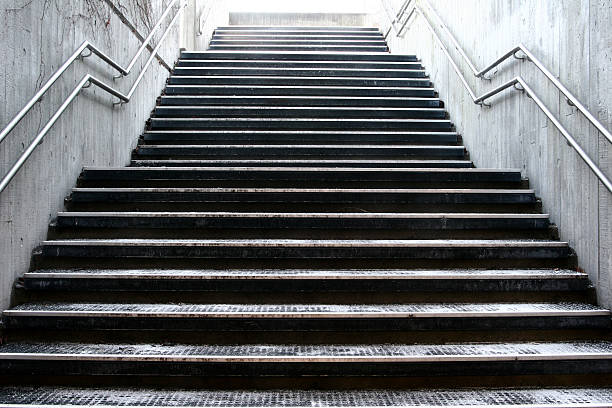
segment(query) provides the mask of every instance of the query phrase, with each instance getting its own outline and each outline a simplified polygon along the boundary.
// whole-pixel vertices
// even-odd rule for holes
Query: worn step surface
[[[27,303],[3,312],[8,328],[46,329],[121,330],[260,331],[366,331],[445,330],[470,330],[579,329],[607,329],[611,327],[610,312],[590,305],[573,303],[561,304],[394,304],[387,305],[295,304],[129,304]]]
[[[215,59],[184,59],[180,58],[177,62],[176,67],[202,67],[219,68],[223,67],[270,68],[323,68],[340,69],[344,68],[351,69],[386,69],[397,70],[401,69],[416,70],[421,70],[423,67],[420,62],[385,61],[349,60],[312,60],[308,61],[302,60],[291,60],[275,59],[271,57],[268,59],[234,59],[229,56],[225,58]]]
[[[62,269],[42,269],[25,274],[23,284],[29,290],[90,290],[123,291],[165,291],[169,290],[194,291],[240,291],[271,292],[278,291],[301,292],[321,291],[330,292],[396,292],[415,291],[419,292],[452,291],[578,291],[587,290],[589,283],[586,274],[570,270],[544,270],[540,269],[514,270],[373,270],[357,269],[353,270],[269,269],[239,270],[209,270],[101,269],[78,270]]]
[[[409,87],[416,87],[431,88],[431,83],[429,79],[423,78],[382,78],[360,77],[336,77],[326,76],[322,77],[290,76],[259,76],[255,75],[249,76],[222,76],[218,75],[210,76],[199,76],[173,75],[168,79],[168,83],[172,85],[248,85],[255,86],[259,85],[278,86],[297,86],[301,87],[308,86],[359,87],[363,87],[367,89],[372,87],[383,88],[387,87],[391,88],[396,87],[404,88]]]
[[[335,157],[344,156],[354,157],[377,156],[389,156],[398,158],[408,156],[461,158],[465,156],[464,146],[442,145],[402,145],[386,144],[382,145],[366,144],[307,144],[292,144],[286,145],[274,144],[270,145],[260,144],[246,144],[230,145],[226,144],[202,145],[176,144],[178,145],[141,145],[136,150],[137,155],[146,156],[166,155],[171,156],[198,156],[202,157],[221,156],[261,157],[272,156],[278,156],[282,157],[295,156]],[[201,125],[202,129],[211,123],[206,120],[197,121],[189,119],[159,119],[159,124],[156,128],[171,127],[188,127],[193,128]],[[223,121],[212,123],[212,127],[220,122],[219,126],[236,127],[240,126],[240,119],[235,119],[230,122]],[[267,124],[282,125],[281,120],[274,121],[270,120]],[[259,123],[265,127],[266,123],[262,121]],[[152,118],[154,125],[157,118]]]
[[[211,51],[183,51],[180,56],[181,59],[190,60],[214,60],[223,59],[246,60],[266,60],[297,61],[337,61],[344,62],[348,61],[385,62],[418,62],[417,56],[411,55],[395,55],[387,53],[344,53],[340,52],[326,53],[309,52],[309,53],[291,51],[277,52],[245,51],[222,51],[215,50]]]
[[[549,227],[548,214],[498,214],[476,213],[446,213],[442,214],[430,213],[295,213],[222,212],[60,212],[56,221],[56,227],[87,228],[132,228],[136,227],[147,228],[236,228],[240,229],[293,228],[342,229],[540,229]]]
[[[311,203],[379,203],[452,204],[524,204],[536,202],[534,191],[529,189],[507,190],[483,189],[318,189],[292,188],[74,188],[70,198],[71,202],[98,202],[102,201],[113,202],[158,202],[162,201],[179,202],[250,202]]]
[[[271,166],[278,167],[292,167],[297,165],[301,167],[317,167],[321,168],[326,167],[339,168],[350,167],[373,168],[472,168],[473,164],[468,160],[407,160],[403,159],[389,160],[363,159],[267,159],[228,159],[224,160],[208,159],[187,159],[183,160],[167,159],[150,160],[142,159],[132,159],[131,165],[137,167],[151,167],[155,166],[170,167],[220,167],[225,166],[229,167],[238,166],[261,167]]]
[[[383,259],[387,258],[428,259],[489,259],[506,258],[510,259],[541,258],[562,258],[570,255],[567,242],[536,240],[309,240],[287,239],[235,239],[193,240],[102,239],[83,240],[61,240],[43,241],[41,248],[44,256],[83,257],[143,257],[180,258],[320,258],[368,258]]]
[[[378,97],[436,97],[435,88],[422,86],[418,87],[412,87],[408,86],[402,87],[348,86],[328,86],[312,84],[307,86],[285,85],[241,85],[237,84],[231,85],[201,85],[186,84],[182,85],[167,85],[164,92],[167,95],[237,95],[242,96],[247,95],[262,96],[345,96]]]
[[[316,96],[237,96],[229,95],[220,97],[218,96],[199,96],[162,96],[160,100],[160,105],[165,106],[184,106],[188,105],[197,106],[221,106],[225,105],[230,106],[238,105],[247,106],[294,106],[343,107],[347,106],[354,107],[384,107],[407,108],[411,107],[428,108],[439,108],[443,105],[439,99],[435,98],[406,98],[390,97],[386,98],[378,97],[350,97]]]
[[[175,130],[154,131],[150,130],[144,133],[142,139],[145,144],[178,144],[182,143],[189,144],[199,143],[204,144],[211,143],[224,144],[235,142],[266,144],[286,144],[290,143],[301,144],[308,142],[315,144],[327,143],[342,144],[355,144],[360,143],[375,144],[428,144],[453,145],[458,143],[459,135],[455,132],[421,132],[399,131],[394,132],[366,131],[264,131],[251,130],[253,131],[236,130],[212,131]],[[421,166],[427,168],[426,162]],[[387,161],[391,164],[396,161]],[[298,161],[295,166],[300,166]]]
[[[308,77],[365,77],[388,78],[423,78],[427,76],[424,70],[410,70],[406,69],[400,70],[385,69],[339,68],[289,68],[285,67],[277,68],[255,67],[225,67],[221,68],[197,67],[178,67],[173,70],[173,75],[196,76],[225,76],[229,75],[236,76],[285,76]]]
[[[177,390],[165,390],[153,388],[61,388],[16,386],[0,388],[0,403],[9,407],[39,407],[44,408],[62,406],[123,406],[131,408],[147,406],[152,407],[288,407],[305,407],[315,403],[320,407],[329,408],[352,407],[367,407],[378,408],[382,405],[390,407],[429,407],[433,408],[456,407],[484,408],[492,406],[526,408],[607,408],[612,407],[612,388],[552,388],[539,390],[531,388],[497,388],[487,389],[479,388],[458,390],[442,389],[424,390],[420,389],[404,390],[308,390],[254,390],[222,391],[189,389]]]
[[[252,180],[256,179],[277,180],[311,180],[315,178],[322,181],[391,181],[422,182],[426,181],[437,182],[467,182],[471,181],[492,182],[504,182],[517,183],[521,181],[521,174],[519,170],[511,169],[435,169],[365,168],[334,168],[284,167],[280,168],[270,167],[173,167],[169,168],[149,167],[121,168],[106,168],[86,167],[81,174],[81,180],[156,180],[164,179],[173,180]]]
[[[266,117],[281,118],[385,118],[393,119],[398,118],[425,118],[442,119],[446,118],[446,111],[441,108],[383,108],[353,107],[349,108],[341,107],[287,107],[253,106],[159,106],[154,109],[154,115],[160,117],[233,117],[238,118],[251,117],[262,118]]]
[[[568,342],[564,343],[520,343],[421,345],[398,345],[384,344],[362,345],[222,345],[97,344],[51,343],[25,343],[7,344],[0,347],[0,366],[5,374],[82,375],[122,374],[133,375],[198,376],[289,376],[302,375],[361,376],[421,376],[480,375],[609,373],[612,368],[612,345],[608,342]]]

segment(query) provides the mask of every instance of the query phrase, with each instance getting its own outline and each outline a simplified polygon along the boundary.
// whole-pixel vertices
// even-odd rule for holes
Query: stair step
[[[405,108],[359,107],[285,107],[263,106],[156,106],[153,115],[160,117],[189,117],[204,118],[208,117],[265,118],[271,117],[276,118],[312,118],[316,119],[325,118],[358,118],[362,119],[369,118],[424,118],[445,119],[446,111],[442,108]]]
[[[479,291],[488,292],[534,291],[582,291],[588,288],[589,282],[586,274],[570,270],[381,270],[297,270],[293,269],[223,270],[203,270],[199,269],[181,270],[119,269],[115,270],[93,269],[75,270],[52,269],[29,272],[24,275],[23,286],[29,290],[41,290],[146,291],[192,291],[259,292],[417,292]]]
[[[344,68],[349,69],[386,69],[397,70],[404,69],[419,70],[423,69],[422,65],[418,62],[372,61],[320,61],[312,60],[308,61],[263,59],[259,60],[221,59],[206,59],[202,60],[194,59],[178,59],[176,67],[207,67],[211,68],[230,67],[289,68],[333,68],[340,69]]]
[[[212,51],[217,50],[252,51],[279,51],[283,50],[290,51],[309,51],[314,52],[327,51],[336,52],[340,51],[347,52],[366,52],[370,53],[375,52],[388,52],[388,46],[343,45],[271,45],[245,45],[211,45],[207,48]]]
[[[459,158],[464,157],[465,151],[463,146],[416,145],[287,145],[220,145],[141,145],[137,147],[136,153],[141,156],[195,156],[208,157],[212,156],[257,157],[278,156],[282,157],[295,156],[337,157],[356,156],[380,156],[403,157],[413,156]],[[154,119],[152,124],[155,128],[173,125],[175,127],[183,126],[188,127],[190,122],[195,122],[199,125],[208,124],[210,119]],[[269,121],[268,124],[278,123],[283,119],[276,121]],[[241,119],[236,119],[233,123],[238,123]],[[266,124],[265,120],[259,123]]]
[[[555,374],[610,374],[612,370],[612,343],[594,342],[462,344],[428,345],[394,345],[390,344],[352,345],[208,345],[114,344],[36,343],[21,343],[5,344],[0,347],[0,367],[5,374],[72,375],[115,375],[119,373],[132,375],[197,376],[289,376],[293,375],[338,376],[436,376]]]
[[[250,85],[254,86],[259,85],[296,86],[310,86],[359,87],[373,88],[398,87],[404,88],[409,87],[420,87],[431,88],[432,85],[430,80],[425,78],[381,78],[359,77],[316,77],[304,76],[300,77],[288,76],[219,76],[200,76],[174,75],[168,79],[168,84],[173,85]]]
[[[306,96],[299,97],[293,96],[236,96],[232,95],[222,96],[162,96],[160,100],[160,106],[186,106],[190,105],[203,106],[259,106],[272,107],[276,106],[289,107],[348,107],[405,108],[441,108],[443,104],[436,98],[384,98],[362,97],[332,97],[318,96],[318,97]]]
[[[224,36],[228,35],[237,36],[259,36],[263,35],[272,36],[281,36],[285,35],[302,36],[340,36],[343,38],[361,37],[379,39],[384,39],[383,34],[378,30],[364,31],[366,30],[339,30],[334,27],[330,27],[317,29],[310,29],[306,27],[298,27],[292,28],[279,26],[275,28],[267,28],[257,27],[240,29],[219,28],[213,31],[213,36]]]
[[[254,130],[250,131],[238,130],[212,131],[177,130],[155,131],[151,130],[145,132],[142,137],[145,142],[198,142],[202,143],[213,142],[226,144],[232,142],[269,143],[288,144],[292,142],[298,144],[304,144],[309,142],[315,144],[333,143],[360,144],[402,143],[443,144],[451,145],[459,143],[459,135],[455,132],[415,132],[406,131],[402,132],[352,131],[261,131]]]
[[[191,130],[202,129],[280,130],[412,130],[435,131],[452,131],[452,125],[450,121],[445,119],[345,119],[332,118],[328,119],[310,118],[278,118],[254,117],[250,118],[230,117],[198,118],[180,118],[154,117],[150,120],[150,128],[154,130],[175,129],[187,129]],[[369,146],[361,146],[362,150]]]
[[[276,159],[264,159],[250,160],[246,159],[210,160],[202,159],[204,160],[132,160],[130,165],[142,167],[160,166],[169,167],[207,167],[240,166],[259,167],[257,166],[292,167],[298,165],[301,167],[335,167],[339,168],[348,167],[377,168],[383,167],[388,168],[472,168],[472,163],[468,160],[371,160],[365,159],[361,160],[355,159],[321,159],[317,160],[299,159],[282,160]]]
[[[218,67],[176,67],[173,71],[173,75],[196,76],[226,76],[230,75],[235,76],[279,76],[284,77],[288,76],[307,77],[364,77],[387,78],[424,78],[427,76],[424,70],[411,70],[373,69],[364,69],[360,68],[356,69],[322,68],[289,68],[285,67],[277,68],[247,67]]]
[[[272,60],[295,61],[338,61],[343,62],[350,61],[354,62],[358,61],[375,62],[419,62],[415,55],[400,55],[384,53],[348,53],[294,52],[290,51],[276,52],[248,51],[227,51],[182,51],[180,57],[181,59],[198,60],[211,60],[224,59],[247,60]]]
[[[168,407],[172,406],[191,407],[260,407],[285,408],[306,407],[315,402],[317,407],[328,408],[360,407],[367,408],[378,408],[382,406],[410,408],[442,408],[449,407],[484,408],[488,407],[519,408],[612,408],[612,388],[549,388],[545,389],[523,388],[502,388],[457,390],[452,389],[414,390],[291,390],[220,390],[139,388],[39,387],[16,386],[0,388],[0,405],[12,407],[33,407],[48,408],[90,406],[122,406],[128,408],[145,407]]]
[[[407,183],[422,182],[496,182],[517,183],[521,182],[521,170],[509,169],[484,169],[480,168],[458,169],[435,168],[429,169],[420,168],[416,169],[386,168],[340,168],[280,167],[175,167],[166,168],[154,167],[126,167],[122,168],[106,167],[85,167],[80,175],[81,180],[259,180],[340,181],[402,181]]]
[[[349,31],[362,32],[372,32],[381,33],[377,27],[349,26],[296,26],[274,25],[269,26],[257,25],[250,26],[246,25],[230,25],[228,26],[220,26],[215,29],[215,32],[228,30],[233,32],[246,30],[265,31],[290,31],[294,30],[319,31],[329,31],[329,30],[345,32]]]
[[[461,229],[543,229],[549,226],[547,214],[524,214],[446,213],[442,214],[426,213],[405,213],[401,214],[385,213],[271,213],[203,212],[59,212],[55,226],[69,228],[171,228],[236,228],[240,229],[301,228],[338,229],[438,229],[446,230]]]
[[[97,239],[43,241],[41,248],[43,256],[62,257],[194,258],[238,258],[247,259],[293,258],[326,259],[340,258],[355,259],[500,259],[550,259],[565,258],[569,256],[569,248],[566,242],[540,240],[310,240],[286,239]]]
[[[26,303],[4,311],[2,316],[8,329],[137,330],[276,331],[292,330],[307,331],[394,331],[417,330],[468,330],[583,329],[609,329],[612,324],[609,311],[592,305],[577,303],[546,303],[524,304],[519,303],[403,304],[370,305],[320,304],[156,304],[72,303]]]
[[[511,190],[479,189],[303,189],[281,188],[73,188],[71,196],[72,202],[94,202],[101,201],[124,202],[136,201],[141,202],[153,201],[158,202],[251,202],[308,203],[417,203],[424,204],[447,203],[457,204],[464,203],[474,204],[483,203],[510,204],[535,202],[534,191],[529,189]]]
[[[330,86],[318,86],[314,85],[304,86],[289,86],[285,85],[281,86],[257,85],[167,85],[164,92],[169,95],[207,95],[260,96],[264,95],[273,96],[352,96],[375,97],[434,97],[436,94],[432,87],[364,87],[354,86],[350,87]]]
[[[245,38],[239,39],[226,39],[212,38],[209,44],[212,50],[217,46],[291,46],[335,46],[358,47],[378,47],[386,49],[387,45],[383,38],[374,38],[366,40],[347,37],[340,39],[290,39],[283,39],[279,40],[274,38],[256,39],[245,36]]]

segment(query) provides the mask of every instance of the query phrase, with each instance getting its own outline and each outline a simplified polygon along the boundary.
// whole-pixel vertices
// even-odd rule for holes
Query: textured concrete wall
[[[48,223],[63,206],[63,201],[84,165],[121,166],[128,164],[131,151],[169,74],[158,62],[154,60],[129,105],[113,106],[114,99],[95,87],[85,90],[65,113],[5,191],[0,194],[0,307],[7,307],[15,278],[28,270],[32,250],[46,237]],[[0,128],[4,126],[61,64],[86,38],[125,67],[141,43],[128,26],[132,24],[142,36],[146,36],[170,0],[164,0],[2,0],[0,7]],[[0,146],[0,174],[4,174],[83,76],[89,72],[126,93],[150,54],[145,51],[129,77],[113,81],[114,72],[94,56],[75,63],[44,98]],[[178,54],[178,25],[169,35],[160,53],[171,66]]]
[[[442,98],[446,103],[452,119],[461,133],[477,167],[503,167],[520,168],[542,200],[544,209],[559,228],[562,239],[568,241],[578,254],[579,264],[589,275],[598,292],[599,302],[608,307],[612,306],[612,194],[606,190],[531,100],[515,91],[509,90],[491,99],[492,108],[481,108],[473,104],[452,68],[419,16],[402,37],[388,36],[392,53],[415,53],[421,58]],[[430,0],[431,3],[479,70],[519,43],[524,43],[587,107],[608,129],[612,129],[612,69],[612,10],[609,0],[516,1],[498,0]],[[562,96],[531,63],[511,60],[502,64],[490,82],[476,79],[442,31],[434,24],[471,86],[479,95],[517,75],[521,75],[606,174],[612,178],[612,147],[576,109],[568,105]],[[378,17],[383,27],[388,27],[381,10]],[[398,8],[402,0],[388,2]],[[435,22],[435,17],[430,14],[430,21]]]
[[[366,25],[367,15],[362,13],[296,13],[246,12],[231,12],[229,20],[230,24],[235,25],[275,25],[298,26],[362,26]]]

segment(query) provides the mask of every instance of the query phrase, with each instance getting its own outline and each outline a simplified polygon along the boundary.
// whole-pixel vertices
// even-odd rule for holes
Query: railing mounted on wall
[[[390,27],[386,32],[385,39],[393,28],[398,38],[402,34],[409,21],[414,21],[411,16],[418,15],[423,16],[423,21],[445,55],[475,104],[483,106],[491,106],[484,101],[507,89],[512,88],[522,92],[532,99],[571,146],[607,189],[612,193],[612,183],[569,132],[552,113],[520,75],[479,96],[472,90],[463,74],[453,59],[447,48],[434,29],[428,17],[419,4],[422,1],[430,13],[434,15],[440,27],[450,38],[455,48],[460,54],[477,78],[489,80],[485,75],[506,60],[512,57],[532,62],[565,97],[568,103],[576,108],[608,141],[612,144],[612,135],[598,119],[559,81],[529,49],[522,44],[517,45],[490,64],[481,70],[477,69],[446,25],[427,0],[407,0],[403,3],[395,17],[389,12],[385,0],[380,0],[390,23]],[[395,24],[400,22],[408,9],[411,9],[398,31]]]
[[[118,104],[128,103],[145,74],[153,59],[157,56],[159,49],[185,7],[181,0],[173,0],[168,6],[145,40],[125,68],[101,51],[88,41],[84,41],[76,50],[49,79],[13,118],[0,133],[0,144],[4,140],[33,107],[38,103],[55,82],[61,77],[71,65],[75,61],[95,54],[103,61],[119,72],[118,78],[128,76],[142,53],[149,43],[163,22],[178,3],[179,8],[160,38],[130,89],[126,94],[117,90],[90,74],[84,76],[54,114],[36,136],[5,175],[0,182],[0,193],[7,187],[10,182],[53,126],[82,90],[94,85],[119,99]],[[82,55],[88,50],[88,54]]]

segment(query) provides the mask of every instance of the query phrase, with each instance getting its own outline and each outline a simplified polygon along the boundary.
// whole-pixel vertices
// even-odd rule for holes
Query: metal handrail
[[[198,29],[196,33],[198,37],[203,35],[203,27],[210,14],[213,8],[213,5],[211,1],[209,1],[205,4],[204,8],[200,14],[198,18]]]
[[[5,189],[16,174],[67,108],[82,90],[92,85],[96,86],[119,99],[121,104],[129,102],[151,63],[157,54],[163,42],[186,5],[182,5],[178,10],[159,40],[127,94],[122,93],[90,74],[84,76],[47,123],[17,160],[0,182],[0,193]],[[37,93],[1,133],[0,143],[6,136],[58,78],[67,68],[85,49],[89,49],[119,71],[123,75],[127,75],[133,67],[136,59],[142,52],[163,20],[172,8],[179,0],[173,0],[158,22],[126,69],[121,68],[118,64],[94,47],[86,40],[64,64]]]
[[[432,26],[427,16],[414,0],[413,6],[398,35],[413,15],[421,15],[425,24],[444,53],[475,104],[489,106],[483,101],[509,88],[513,88],[522,92],[532,99],[558,130],[568,143],[577,153],[607,189],[612,193],[612,181],[607,177],[567,130],[552,113],[521,76],[517,76],[490,91],[477,97],[467,82],[465,77],[453,59],[448,50]],[[437,18],[442,28],[450,37],[455,47],[463,57],[476,77],[483,79],[485,74],[511,56],[521,59],[528,59],[562,92],[567,99],[569,104],[574,106],[605,136],[608,141],[612,142],[612,135],[563,84],[559,82],[545,66],[522,44],[515,47],[482,70],[477,70],[439,16],[428,2],[424,0],[430,10]],[[515,56],[518,51],[524,53],[526,57]],[[407,7],[403,7],[405,13]]]
[[[81,58],[88,57],[94,54],[120,73],[119,77],[129,75],[137,60],[149,43],[155,33],[165,18],[174,6],[179,0],[173,0],[167,8],[133,57],[125,68],[111,58],[87,40],[82,43],[75,51],[36,93],[26,104],[0,132],[0,144],[50,88],[71,65],[75,61]],[[90,50],[89,54],[83,55],[84,50]]]

